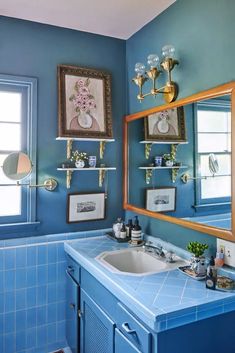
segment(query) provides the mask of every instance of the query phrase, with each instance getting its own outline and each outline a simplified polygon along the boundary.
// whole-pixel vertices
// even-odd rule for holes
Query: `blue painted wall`
[[[234,64],[235,45],[233,39],[235,31],[235,25],[233,17],[235,10],[235,2],[230,0],[221,1],[207,0],[208,1],[200,0],[196,1],[190,0],[177,0],[176,3],[169,7],[167,10],[144,27],[127,41],[127,64],[129,113],[133,113],[137,111],[143,110],[163,103],[162,98],[153,99],[149,97],[140,105],[136,98],[137,89],[130,80],[134,75],[134,66],[136,62],[146,62],[146,58],[149,53],[161,53],[161,49],[164,44],[173,44],[176,49],[176,57],[180,60],[180,65],[173,71],[173,79],[180,85],[179,98],[185,97],[197,92],[231,81],[235,79]],[[144,217],[140,217],[144,229],[149,233],[160,236],[180,246],[184,247],[189,240],[207,241],[213,249],[215,245],[215,238],[187,229],[167,223]],[[126,217],[133,216],[128,211]]]
[[[38,78],[38,127],[37,164],[38,182],[42,182],[48,176],[56,178],[59,183],[58,189],[53,194],[41,189],[37,189],[37,220],[42,223],[32,233],[37,235],[108,227],[118,216],[122,215],[121,174],[122,156],[121,152],[122,138],[122,119],[126,109],[126,93],[124,88],[126,84],[125,68],[126,62],[125,41],[108,37],[102,36],[25,21],[8,18],[0,16],[0,73],[6,74],[30,76]],[[83,192],[104,191],[105,187],[99,189],[98,182],[98,173],[74,173],[71,189],[67,191],[65,173],[56,171],[57,166],[66,159],[66,143],[62,141],[56,141],[57,133],[57,64],[67,64],[100,69],[112,74],[112,94],[113,126],[115,143],[110,143],[106,148],[104,163],[118,167],[116,172],[110,172],[108,179],[108,194],[106,218],[104,221],[88,222],[70,225],[66,224],[66,201],[68,192]],[[98,143],[87,143],[81,142],[76,147],[98,157],[99,149]],[[1,237],[16,235],[11,232],[7,234],[1,230]],[[21,233],[22,235],[31,234],[24,228]]]

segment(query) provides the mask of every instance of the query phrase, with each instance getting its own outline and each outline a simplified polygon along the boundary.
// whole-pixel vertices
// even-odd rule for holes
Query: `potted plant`
[[[88,159],[88,157],[87,153],[83,152],[80,152],[77,150],[73,151],[72,150],[72,155],[70,160],[75,163],[76,168],[84,168],[85,164]]]
[[[193,255],[191,258],[191,269],[194,270],[195,273],[199,275],[205,275],[206,273],[206,267],[204,253],[205,250],[208,249],[208,245],[207,244],[203,244],[196,241],[192,242],[190,242],[187,246],[187,250],[193,254]]]
[[[166,166],[171,167],[173,166],[175,161],[175,157],[173,153],[167,153],[169,154],[164,154],[163,157],[164,162]]]

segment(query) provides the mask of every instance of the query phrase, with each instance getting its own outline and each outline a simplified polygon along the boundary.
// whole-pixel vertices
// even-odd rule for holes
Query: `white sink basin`
[[[166,262],[164,258],[161,258],[151,253],[144,252],[144,250],[140,248],[130,248],[132,249],[127,249],[107,252],[103,252],[95,258],[104,266],[112,272],[120,273],[128,275],[143,275],[157,273],[171,270],[186,264],[184,260],[176,256],[174,257],[175,261],[171,263]]]

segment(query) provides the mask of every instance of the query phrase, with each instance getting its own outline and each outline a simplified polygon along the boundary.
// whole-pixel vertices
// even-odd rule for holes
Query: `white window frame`
[[[37,79],[28,77],[16,76],[0,74],[0,84],[3,88],[5,84],[7,91],[7,87],[17,88],[18,87],[25,90],[26,94],[26,103],[27,107],[26,118],[26,127],[24,124],[23,128],[28,132],[24,135],[26,138],[26,148],[23,152],[27,153],[31,161],[32,161],[33,167],[31,175],[26,179],[25,183],[29,183],[36,184],[36,159],[37,137]],[[4,216],[0,217],[0,232],[6,230],[9,226],[13,225],[20,224],[24,225],[30,223],[34,223],[36,220],[36,188],[30,188],[26,186],[21,187],[26,189],[26,210],[24,210],[25,218],[22,222],[14,220],[14,216],[9,216],[10,222],[6,223]],[[15,219],[19,217],[16,216]]]

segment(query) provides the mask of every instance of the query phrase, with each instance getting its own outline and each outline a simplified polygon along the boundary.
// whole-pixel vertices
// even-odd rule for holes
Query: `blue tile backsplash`
[[[96,231],[82,232],[67,234],[59,234],[36,237],[4,240],[0,241],[0,353],[47,353],[67,346],[65,335],[65,275],[66,261],[64,249],[64,240],[73,239],[101,235],[106,230]]]

